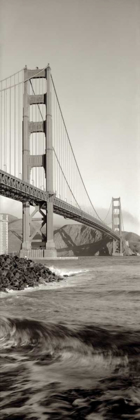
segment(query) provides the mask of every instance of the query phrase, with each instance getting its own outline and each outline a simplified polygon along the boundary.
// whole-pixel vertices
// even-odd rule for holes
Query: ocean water
[[[62,281],[19,292],[1,293],[0,306],[0,384],[1,388],[0,399],[0,420],[17,420],[76,419],[99,420],[140,419],[140,257],[113,257],[89,257],[76,260],[61,260],[54,263],[50,261],[47,265],[60,274],[67,275]]]

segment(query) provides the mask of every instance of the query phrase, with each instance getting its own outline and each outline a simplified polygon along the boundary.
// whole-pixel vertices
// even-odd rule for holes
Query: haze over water
[[[48,266],[58,270],[63,274],[70,274],[58,283],[52,283],[39,288],[5,294],[1,294],[0,348],[1,380],[0,419],[5,420],[30,419],[34,420],[59,419],[94,419],[98,420],[107,419],[140,419],[140,307],[139,303],[140,295],[140,257],[117,258],[109,257],[87,257],[76,260],[48,262]]]

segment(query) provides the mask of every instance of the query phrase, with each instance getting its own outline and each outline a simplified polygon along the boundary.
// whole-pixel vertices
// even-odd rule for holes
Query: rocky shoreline
[[[50,269],[41,264],[34,263],[31,259],[20,258],[17,256],[13,257],[9,255],[0,255],[0,291],[6,292],[11,289],[14,290],[23,290],[27,287],[34,287],[38,286],[43,283],[43,284],[55,281],[59,281],[63,279],[54,273],[52,273]]]

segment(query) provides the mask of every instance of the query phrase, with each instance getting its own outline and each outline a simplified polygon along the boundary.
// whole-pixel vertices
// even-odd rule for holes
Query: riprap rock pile
[[[53,273],[52,273],[50,269],[41,264],[34,263],[32,260],[28,259],[20,258],[17,256],[13,257],[9,255],[0,255],[0,291],[7,291],[7,289],[20,290],[24,290],[27,286],[30,287],[37,286],[41,283],[46,283],[60,280],[60,277]]]

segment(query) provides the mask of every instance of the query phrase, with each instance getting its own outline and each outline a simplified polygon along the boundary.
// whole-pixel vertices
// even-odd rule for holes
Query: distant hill
[[[85,225],[77,224],[72,225],[66,225],[60,228],[55,229],[54,234],[54,239],[57,251],[59,256],[81,256],[104,255],[112,255],[112,242],[107,235],[100,232],[95,229],[91,229]],[[22,236],[22,220],[15,218],[12,220],[9,216],[9,252],[19,252],[21,248]],[[124,255],[130,255],[133,253],[140,253],[140,236],[136,234],[129,232],[123,232],[123,238],[127,241],[129,241],[129,247],[124,244]],[[39,222],[35,221],[35,227],[39,226]],[[38,239],[40,235],[36,234],[36,239]],[[33,233],[33,229],[31,226],[31,234]],[[45,227],[43,230],[45,234]]]
[[[134,253],[139,253],[140,255],[140,236],[134,233],[130,232],[123,232],[123,236],[127,242],[128,240],[129,242],[129,246]]]
[[[58,254],[63,256],[67,255],[72,256],[72,255],[79,256],[106,255],[110,255],[112,247],[107,236],[98,231],[85,226],[80,224],[76,224],[72,225],[66,225],[54,231],[54,236],[56,247]]]
[[[135,233],[129,232],[125,232],[124,230],[123,235],[124,236],[126,240],[134,242],[136,242],[140,241],[140,236]]]

